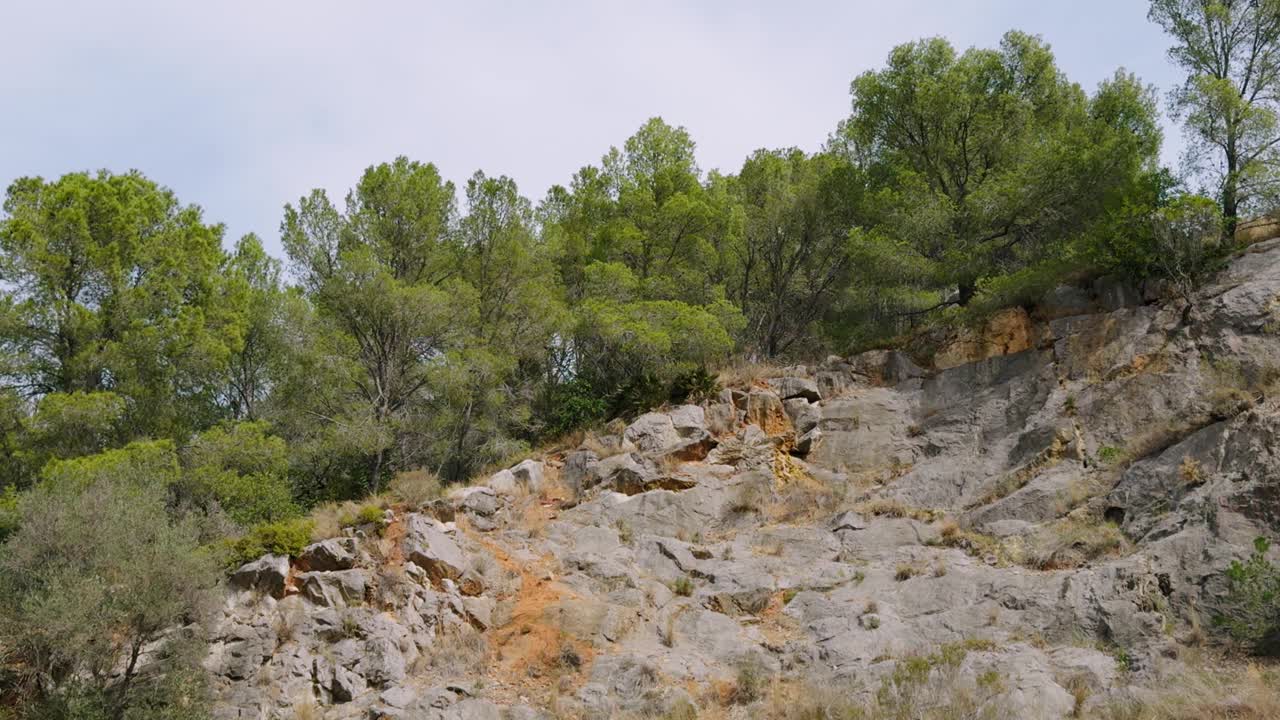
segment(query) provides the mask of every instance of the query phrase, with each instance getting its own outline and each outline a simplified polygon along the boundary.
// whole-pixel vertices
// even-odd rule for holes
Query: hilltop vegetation
[[[535,204],[507,177],[477,172],[458,188],[431,164],[402,157],[368,167],[341,201],[319,189],[286,205],[279,231],[287,259],[272,258],[252,233],[226,247],[225,228],[141,172],[103,172],[20,178],[7,189],[0,223],[0,446],[0,587],[7,599],[0,608],[0,691],[21,717],[194,717],[201,702],[195,638],[166,636],[168,628],[197,616],[221,565],[267,550],[288,550],[309,539],[309,510],[384,492],[400,477],[455,484],[566,433],[716,391],[716,371],[736,358],[776,361],[848,353],[977,322],[1002,307],[1032,304],[1062,280],[1104,275],[1169,284],[1189,302],[1191,289],[1230,251],[1237,221],[1272,209],[1280,8],[1274,3],[1155,1],[1150,16],[1174,37],[1173,59],[1189,73],[1173,102],[1195,140],[1187,174],[1161,167],[1157,91],[1122,69],[1093,89],[1066,78],[1047,45],[1034,35],[1010,31],[996,48],[959,51],[941,37],[904,44],[851,83],[852,108],[817,153],[788,148],[757,150],[733,173],[703,170],[690,132],[656,117]],[[145,647],[165,655],[165,672],[137,678],[132,671]]]

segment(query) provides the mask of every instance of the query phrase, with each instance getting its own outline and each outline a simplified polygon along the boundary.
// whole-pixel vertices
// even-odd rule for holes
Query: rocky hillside
[[[1267,391],[1280,372],[1280,241],[1267,241],[1241,255],[1189,305],[1109,283],[1056,290],[1034,313],[1011,312],[951,346],[927,369],[896,352],[880,351],[740,379],[710,402],[646,414],[626,427],[498,473],[487,482],[310,546],[299,558],[265,557],[234,573],[208,659],[225,718],[857,717],[855,707],[892,717],[978,717],[1049,718],[1102,716],[1119,702],[1150,702],[1170,692],[1187,657],[1220,638],[1210,620],[1221,610],[1227,564],[1248,554],[1255,537],[1280,532],[1280,402]]]

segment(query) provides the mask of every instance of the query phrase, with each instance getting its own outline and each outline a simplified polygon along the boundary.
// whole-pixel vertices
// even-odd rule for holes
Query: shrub
[[[1265,557],[1270,548],[1270,542],[1260,536],[1255,540],[1254,550],[1246,561],[1234,561],[1225,572],[1229,587],[1224,603],[1226,609],[1215,621],[1222,626],[1237,640],[1247,645],[1257,654],[1273,656],[1280,655],[1280,571]]]
[[[752,703],[761,698],[765,687],[766,679],[759,663],[753,659],[746,659],[738,663],[731,701],[735,704],[743,705]]]
[[[6,539],[17,530],[20,524],[19,501],[19,495],[15,487],[11,485],[5,488],[0,495],[0,543]]]
[[[433,473],[426,470],[417,470],[398,473],[391,481],[389,489],[392,495],[397,499],[412,508],[417,508],[428,502],[441,496],[443,492],[443,488],[438,477]]]
[[[714,398],[721,389],[716,374],[710,372],[704,367],[700,367],[679,375],[671,382],[670,397],[671,402],[690,402],[699,403]]]
[[[691,595],[694,588],[692,580],[687,576],[681,576],[671,583],[671,588],[672,592],[677,595],[686,597]]]
[[[182,453],[184,472],[178,486],[178,494],[203,507],[219,506],[236,523],[245,527],[297,516],[301,512],[293,500],[288,478],[289,465],[284,439],[267,434],[268,424],[261,422],[226,424],[213,428],[195,437]]]
[[[604,420],[607,416],[610,407],[608,399],[581,378],[554,387],[550,390],[546,401],[548,418],[545,431],[548,436],[559,436]]]
[[[362,524],[368,524],[381,523],[384,516],[383,510],[377,504],[366,504],[361,507],[357,515],[357,520]]]
[[[228,543],[226,561],[229,567],[234,568],[267,554],[297,556],[311,540],[314,525],[311,520],[303,518],[284,520],[256,525],[240,538]]]
[[[14,667],[23,667],[38,682],[17,692],[32,694],[35,716],[88,718],[155,717],[143,709],[166,708],[169,717],[199,717],[202,700],[199,662],[204,653],[195,638],[171,629],[202,615],[212,602],[218,575],[207,553],[200,551],[195,517],[175,518],[168,513],[169,481],[174,467],[171,446],[147,444],[59,463],[55,473],[17,501],[21,524],[0,550],[0,642]],[[147,669],[128,663],[132,653],[146,647]]]

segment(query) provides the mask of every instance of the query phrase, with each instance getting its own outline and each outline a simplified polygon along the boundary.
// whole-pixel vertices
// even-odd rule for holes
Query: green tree
[[[268,255],[257,235],[249,234],[239,240],[224,270],[230,291],[243,309],[242,335],[227,362],[224,401],[232,418],[252,421],[258,419],[280,372],[280,365],[289,357],[287,292],[281,282],[280,262]]]
[[[771,358],[784,353],[800,340],[813,339],[814,326],[849,280],[851,260],[849,233],[858,219],[856,204],[862,188],[855,168],[841,157],[831,154],[808,155],[795,149],[773,151],[761,150],[749,157],[738,176],[736,188],[744,209],[745,221],[741,242],[733,244],[736,272],[730,287],[746,318],[750,345]]]
[[[179,493],[205,511],[213,511],[214,505],[241,527],[290,518],[300,513],[292,499],[289,481],[288,449],[284,439],[268,434],[268,425],[264,422],[239,422],[217,426],[197,435],[181,453],[183,470]]]
[[[585,167],[576,174],[570,188],[552,187],[538,214],[573,314],[573,329],[551,347],[543,405],[551,423],[562,430],[604,407],[604,414],[631,411],[652,402],[665,400],[675,379],[729,353],[742,326],[742,314],[728,298],[725,285],[732,268],[729,246],[740,234],[741,216],[726,179],[716,174],[704,185],[694,154],[695,146],[687,131],[653,117],[619,148],[611,148],[598,167]]]
[[[885,69],[862,74],[852,83],[853,115],[841,126],[842,137],[832,144],[863,164],[872,180],[878,223],[853,235],[858,262],[867,269],[865,290],[876,296],[880,312],[900,317],[970,303],[988,283],[1022,272],[1061,254],[1067,243],[1100,215],[1103,205],[1153,162],[1160,139],[1151,92],[1131,76],[1119,72],[1090,98],[1060,73],[1048,47],[1036,37],[1010,31],[997,50],[971,49],[959,55],[943,38],[928,39],[894,48]]]
[[[567,320],[550,255],[535,233],[534,213],[530,202],[519,194],[516,184],[509,177],[489,177],[479,171],[466,183],[466,213],[459,223],[458,276],[475,298],[465,311],[455,315],[455,323],[464,327],[458,347],[434,372],[434,433],[438,438],[436,473],[445,480],[461,480],[483,465],[510,454],[536,433],[530,403],[553,337],[562,332]]]
[[[36,694],[38,709],[50,717],[111,719],[199,717],[204,711],[198,649],[193,651],[196,633],[170,631],[203,614],[220,577],[209,556],[198,548],[194,518],[175,519],[166,512],[170,486],[177,476],[177,461],[171,443],[135,443],[123,449],[51,465],[44,480],[20,501],[20,526],[0,551],[0,588],[7,600],[0,608],[0,643],[18,659],[24,685]]]
[[[184,434],[218,416],[217,379],[240,336],[238,308],[221,300],[222,226],[205,224],[198,206],[181,205],[173,193],[135,172],[120,175],[72,173],[50,183],[40,178],[21,178],[8,187],[0,229],[0,345],[6,359],[2,370],[7,385],[33,397],[53,393],[113,391],[127,400],[128,426],[136,436]]]
[[[385,477],[419,459],[419,445],[406,441],[406,423],[423,406],[433,366],[439,364],[456,341],[458,314],[475,307],[473,293],[458,282],[454,186],[442,180],[435,167],[399,157],[392,163],[370,167],[347,197],[345,213],[338,212],[321,189],[286,208],[281,237],[294,270],[317,313],[315,344],[328,378],[339,380],[337,391],[299,400],[324,404],[304,410],[316,419],[333,426],[330,430],[360,444],[355,453],[363,455],[368,489],[376,493]]]
[[[1169,52],[1171,59],[1188,72],[1185,82],[1171,93],[1172,106],[1191,133],[1186,159],[1190,168],[1208,177],[1216,187],[1228,234],[1232,233],[1242,213],[1269,208],[1276,198],[1276,172],[1280,158],[1280,115],[1276,114],[1280,92],[1280,3],[1275,0],[1152,0],[1148,16],[1174,38],[1175,44]]]

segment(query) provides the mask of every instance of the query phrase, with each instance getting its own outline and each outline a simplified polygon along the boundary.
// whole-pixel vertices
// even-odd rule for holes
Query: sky
[[[995,45],[1006,30],[1021,29],[1049,41],[1065,74],[1089,90],[1122,66],[1159,89],[1162,102],[1180,74],[1167,60],[1168,39],[1146,19],[1147,0],[788,0],[491,2],[272,0],[190,2],[179,0],[0,0],[0,186],[22,176],[56,177],[71,170],[139,170],[205,210],[206,219],[227,224],[226,242],[255,231],[278,256],[282,207],[318,186],[340,200],[366,167],[401,155],[435,164],[460,187],[475,170],[511,176],[534,201],[627,138],[651,115],[688,129],[696,141],[701,168],[734,171],[754,148],[794,146],[816,151],[849,108],[848,84],[859,73],[881,67],[893,45],[928,36],[943,35],[959,48]],[[1166,119],[1165,162],[1175,164],[1182,144],[1178,128]]]

